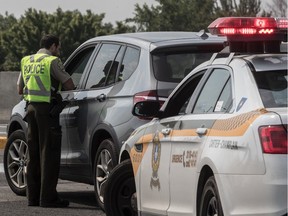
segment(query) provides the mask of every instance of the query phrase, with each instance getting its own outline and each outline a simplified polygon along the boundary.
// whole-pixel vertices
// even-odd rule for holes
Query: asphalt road
[[[3,150],[0,150],[0,211],[0,215],[5,216],[40,216],[38,215],[45,216],[57,215],[66,216],[93,216],[105,216],[105,214],[96,204],[94,195],[93,186],[89,185],[76,183],[68,181],[59,180],[58,184],[57,189],[61,197],[70,201],[70,206],[67,208],[50,208],[32,207],[28,207],[26,197],[16,196],[11,190],[7,184],[4,173],[3,166]]]

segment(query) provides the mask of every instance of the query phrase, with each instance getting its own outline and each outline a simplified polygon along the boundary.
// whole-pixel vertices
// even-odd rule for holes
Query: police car
[[[196,68],[178,85],[158,112],[158,104],[152,101],[139,102],[134,106],[133,114],[142,118],[155,117],[152,121],[136,129],[121,149],[119,163],[109,176],[106,187],[105,200],[105,208],[107,216],[154,215],[184,216],[189,215],[213,216],[232,215],[287,215],[287,53],[281,53],[283,42],[287,37],[288,18],[250,18],[230,17],[217,19],[208,28],[211,34],[227,35],[228,53],[222,52],[214,55],[211,59]]]

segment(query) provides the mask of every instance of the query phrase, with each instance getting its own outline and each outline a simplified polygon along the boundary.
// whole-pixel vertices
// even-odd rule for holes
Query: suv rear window
[[[173,82],[178,83],[190,72],[196,67],[200,64],[210,59],[213,53],[204,53],[186,52],[182,53],[178,52],[176,53],[158,53],[153,55],[152,57],[153,63],[153,67],[155,78],[160,81],[169,82]]]
[[[256,80],[260,95],[264,105],[266,108],[279,107],[287,107],[287,71],[283,70],[284,71],[274,71],[258,72],[254,73],[255,80]]]

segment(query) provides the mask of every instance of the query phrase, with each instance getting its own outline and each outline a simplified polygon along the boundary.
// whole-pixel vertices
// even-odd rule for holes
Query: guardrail
[[[19,94],[18,96],[17,86],[17,82],[19,74],[19,72],[7,71],[8,72],[0,71],[0,99],[1,97],[0,104],[0,125],[3,124],[7,124],[10,118],[11,112],[14,106],[21,100],[21,96]]]

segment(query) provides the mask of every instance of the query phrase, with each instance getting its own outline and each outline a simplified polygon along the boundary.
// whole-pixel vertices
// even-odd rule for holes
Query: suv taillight
[[[259,133],[262,146],[263,150],[264,153],[273,154],[287,154],[287,132],[285,128],[281,125],[277,125],[273,126],[263,126],[259,128]]]
[[[150,100],[157,101],[159,101],[160,105],[161,106],[162,106],[166,99],[167,98],[161,97],[159,97],[156,90],[149,90],[151,91],[146,91],[140,92],[134,95],[134,99],[133,100],[134,104],[136,104],[138,102]]]

